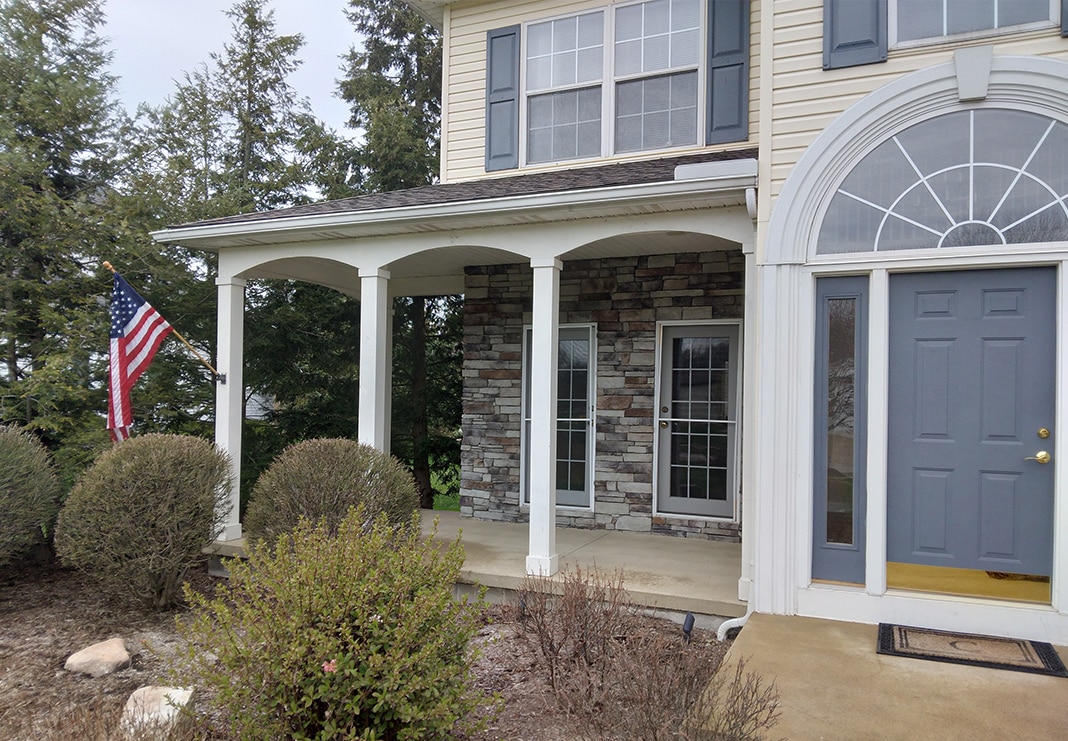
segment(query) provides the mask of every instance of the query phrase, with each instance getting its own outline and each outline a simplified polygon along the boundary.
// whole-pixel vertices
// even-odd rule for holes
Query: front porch
[[[608,575],[622,568],[625,588],[635,603],[661,610],[722,618],[740,617],[746,613],[746,604],[738,599],[738,585],[742,554],[741,544],[734,543],[607,530],[582,529],[561,527],[556,529],[556,542],[561,571],[573,567],[594,568]],[[429,535],[434,519],[438,519],[437,541],[449,542],[460,532],[466,558],[461,577],[464,583],[483,585],[495,592],[514,590],[524,578],[528,541],[527,525],[460,517],[457,512],[423,510],[423,532]]]
[[[746,615],[746,604],[738,599],[738,584],[741,571],[742,546],[736,543],[615,531],[560,527],[556,529],[556,542],[561,570],[578,566],[584,569],[593,568],[610,575],[617,569],[623,569],[624,585],[634,603],[672,613],[690,612],[709,618],[731,618]],[[461,573],[460,587],[480,585],[488,588],[490,599],[503,599],[525,579],[528,536],[526,524],[462,518],[458,512],[421,510],[423,532],[429,536],[435,519],[439,521],[436,540],[443,543],[452,542],[460,532],[465,551],[465,563]],[[246,542],[242,539],[216,542],[205,551],[211,558],[211,572],[217,576],[226,576],[226,571],[218,559],[244,556]]]

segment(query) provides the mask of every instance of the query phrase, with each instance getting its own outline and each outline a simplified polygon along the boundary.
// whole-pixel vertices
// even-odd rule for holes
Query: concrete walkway
[[[595,568],[609,574],[622,568],[625,588],[636,603],[665,610],[709,616],[734,617],[745,615],[746,605],[737,599],[741,559],[740,544],[615,531],[557,528],[557,547],[562,569],[569,567]],[[461,518],[457,512],[423,511],[423,530],[428,534],[436,517],[438,523],[437,541],[452,541],[460,531],[467,558],[461,576],[463,581],[496,589],[515,589],[524,578],[528,541],[527,525]]]
[[[775,683],[781,697],[782,718],[769,737],[796,740],[848,740],[877,739],[1003,741],[1068,739],[1068,679],[1024,673],[881,655],[876,653],[877,626],[804,618],[754,614],[742,630],[728,654],[729,663],[743,658],[748,669]],[[1068,648],[1057,647],[1062,658],[1068,663]]]

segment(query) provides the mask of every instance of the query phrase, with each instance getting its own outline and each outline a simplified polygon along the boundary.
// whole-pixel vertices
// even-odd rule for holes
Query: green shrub
[[[472,687],[468,669],[472,658],[468,645],[478,626],[479,605],[455,601],[450,593],[465,558],[459,538],[446,550],[419,536],[418,514],[411,514],[411,527],[397,528],[382,514],[369,526],[364,511],[353,509],[333,532],[323,523],[301,522],[293,533],[281,535],[273,549],[263,542],[251,547],[247,561],[232,561],[229,580],[210,600],[187,588],[186,597],[194,606],[191,622],[179,621],[179,631],[189,643],[175,682],[206,687],[239,738],[395,739],[452,738],[462,727],[468,714],[483,700]]]
[[[7,563],[39,542],[51,529],[55,521],[60,493],[60,487],[48,452],[36,438],[13,425],[0,426],[0,566]]]
[[[202,550],[222,532],[217,516],[226,507],[232,476],[228,457],[214,445],[197,437],[153,434],[134,437],[109,449],[82,475],[71,492],[58,518],[55,541],[56,551],[64,563],[79,568],[97,579],[107,589],[158,609],[170,608],[180,599],[182,582],[189,569],[200,561]]]
[[[348,439],[314,439],[293,444],[285,449],[257,481],[251,495],[243,526],[250,540],[263,539],[272,544],[281,534],[292,532],[302,518],[317,523],[323,520],[330,532],[335,532],[351,508],[361,505],[371,520],[384,513],[389,522],[397,525],[407,523],[418,506],[419,500],[414,479],[404,466],[388,454]]]

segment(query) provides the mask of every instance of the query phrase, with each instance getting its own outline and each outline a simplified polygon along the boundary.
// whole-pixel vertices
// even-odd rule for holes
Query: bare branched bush
[[[627,633],[638,611],[627,600],[621,571],[609,576],[576,568],[562,573],[555,579],[528,576],[521,584],[518,592],[517,617],[524,637],[533,642],[544,662],[550,684],[558,698],[571,698],[575,683],[590,695],[604,680],[607,664],[614,642]]]
[[[515,617],[520,635],[534,646],[560,709],[581,720],[586,738],[707,741],[759,740],[779,719],[778,693],[757,675],[744,671],[744,661],[739,661],[732,677],[717,673],[725,647],[715,642],[686,642],[681,630],[664,630],[664,623],[642,618],[639,609],[628,602],[621,571],[608,577],[574,568],[554,579],[527,577],[516,594]]]
[[[752,672],[746,671],[744,658],[735,663],[734,673],[720,672],[713,677],[704,694],[696,704],[688,717],[679,737],[691,741],[759,741],[766,738],[766,733],[777,724],[780,718],[780,697],[774,683],[766,684],[762,677]]]

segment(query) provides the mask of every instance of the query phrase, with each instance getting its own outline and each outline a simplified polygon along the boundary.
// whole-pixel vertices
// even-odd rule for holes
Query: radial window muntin
[[[817,247],[819,254],[1068,241],[1068,158],[1059,155],[1068,139],[1068,125],[1034,113],[990,108],[947,114],[916,124],[885,141],[863,158],[850,172],[832,198],[823,221]],[[946,139],[956,126],[966,138],[967,155],[934,167],[918,149],[944,159],[942,150],[962,150],[965,143]],[[984,141],[988,146],[997,127],[1015,129],[998,142],[997,153],[989,157],[977,150],[977,123],[984,127]],[[864,189],[880,191],[876,196],[865,196]],[[1048,172],[1034,172],[1036,167]]]

